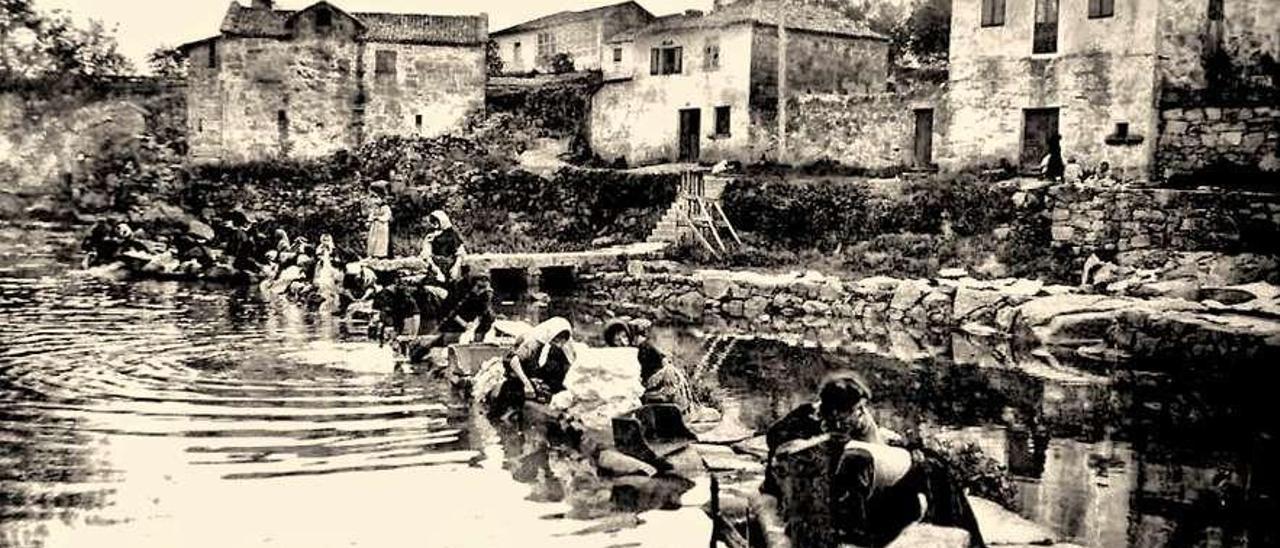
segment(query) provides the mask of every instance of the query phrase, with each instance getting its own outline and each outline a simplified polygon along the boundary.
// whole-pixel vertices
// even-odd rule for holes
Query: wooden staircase
[[[677,243],[686,238],[695,239],[716,257],[728,252],[730,243],[741,246],[742,242],[720,205],[719,201],[727,181],[719,178],[709,181],[702,172],[688,171],[683,174],[677,199],[660,220],[646,241],[653,243]]]

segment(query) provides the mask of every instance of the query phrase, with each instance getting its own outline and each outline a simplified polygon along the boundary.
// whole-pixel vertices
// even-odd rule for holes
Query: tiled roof
[[[634,1],[628,1],[620,3],[582,11],[563,11],[528,21],[490,33],[495,36],[536,30],[575,22],[607,17],[612,12],[627,6],[633,5],[646,13],[650,12]]]
[[[651,34],[670,30],[692,28],[711,28],[742,23],[749,23],[776,26],[780,18],[787,29],[810,31],[852,37],[887,40],[885,36],[870,30],[864,23],[852,19],[831,8],[801,2],[797,0],[744,0],[704,15],[694,14],[683,14],[660,17],[648,26],[633,32],[624,31],[609,38],[610,42],[632,40],[636,34]]]
[[[482,16],[449,16],[418,14],[363,13],[352,13],[348,15],[364,26],[364,38],[371,41],[430,44],[471,45],[483,44],[487,38],[487,20]],[[316,5],[298,11],[288,10],[274,10],[245,7],[233,2],[224,19],[221,30],[224,35],[277,38],[285,38],[291,35],[287,23],[292,17]]]

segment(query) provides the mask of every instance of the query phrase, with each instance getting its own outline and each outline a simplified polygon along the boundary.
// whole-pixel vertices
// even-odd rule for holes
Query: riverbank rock
[[[616,476],[633,476],[637,475],[651,477],[657,474],[657,469],[651,465],[612,449],[605,449],[599,455],[596,462],[605,475]]]
[[[969,544],[969,533],[963,529],[937,526],[923,523],[917,523],[907,527],[885,548],[966,548]]]

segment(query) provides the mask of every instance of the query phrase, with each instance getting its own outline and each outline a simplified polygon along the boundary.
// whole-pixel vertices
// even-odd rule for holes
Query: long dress
[[[370,218],[370,228],[367,241],[367,256],[374,258],[385,258],[389,255],[391,210],[389,206],[384,204],[373,213]]]

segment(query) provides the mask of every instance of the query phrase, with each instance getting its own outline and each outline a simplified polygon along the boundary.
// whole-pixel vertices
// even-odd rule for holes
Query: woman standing
[[[372,211],[370,213],[369,222],[370,226],[367,241],[367,256],[373,258],[385,258],[389,255],[390,233],[390,223],[392,219],[392,210],[383,197],[374,194]]]
[[[466,252],[461,236],[453,225],[447,214],[439,210],[431,212],[429,220],[432,230],[423,240],[420,257],[431,265],[439,282],[457,282],[461,277],[461,258]]]

